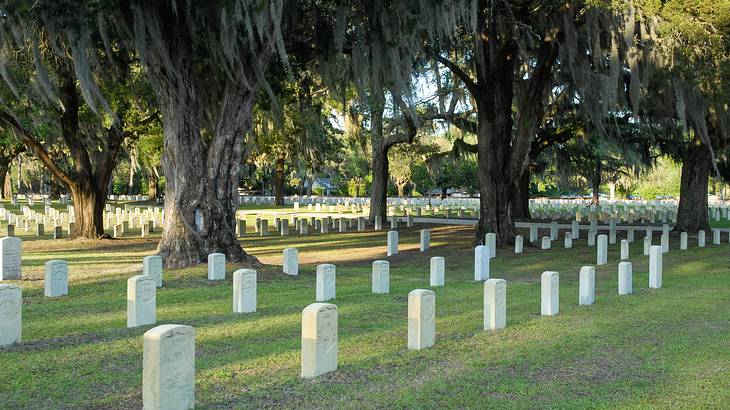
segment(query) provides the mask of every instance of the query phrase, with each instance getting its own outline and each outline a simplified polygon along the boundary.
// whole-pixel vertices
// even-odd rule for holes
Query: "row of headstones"
[[[290,219],[274,217],[274,231],[279,233],[282,237],[290,234],[290,220],[294,227],[300,234],[304,235],[309,233],[309,228],[313,227],[315,231],[325,234],[330,232],[330,229],[346,232],[354,228],[361,232],[366,230],[366,221],[365,217],[351,218],[344,217],[334,218],[330,216],[319,218],[314,216],[307,218],[300,218],[293,214]],[[266,236],[270,235],[269,226],[269,220],[257,215],[255,223],[255,232],[262,236]],[[247,225],[246,220],[241,219],[236,222],[236,232],[239,237],[247,235]],[[399,218],[395,216],[389,218],[390,225],[391,229],[398,229],[399,223]],[[382,218],[376,217],[374,221],[373,230],[382,230]],[[405,217],[405,223],[408,228],[415,226],[413,216]]]
[[[607,263],[607,254],[608,244],[615,244],[615,235],[613,235],[613,243],[611,243],[611,237],[606,235],[598,235],[597,248],[597,264],[602,265]],[[629,259],[629,254],[630,244],[633,240],[633,235],[629,235],[629,239],[622,239],[620,248],[621,260]],[[644,240],[643,256],[648,256],[652,242],[652,235],[648,230]],[[669,252],[669,233],[663,233],[660,238],[661,249],[663,253]],[[688,250],[688,235],[685,231],[680,234],[680,250]],[[700,230],[697,236],[697,244],[700,249],[706,246],[705,230]],[[541,242],[541,250],[547,250],[551,249],[551,238],[548,236],[543,236]],[[572,248],[572,243],[573,237],[570,232],[566,232],[564,238],[564,248],[568,249]],[[713,229],[713,245],[721,245],[721,231],[718,229]],[[590,230],[588,238],[588,246],[596,246],[596,233]],[[522,253],[522,237],[519,236],[516,242],[515,253]],[[517,243],[519,241],[519,248]],[[633,233],[633,231],[628,232]]]
[[[169,324],[155,327],[144,334],[143,365],[143,404],[145,408],[159,408],[166,406],[189,408],[194,407],[195,395],[195,329],[189,326]],[[309,305],[302,310],[301,353],[301,377],[310,378],[336,371],[338,364],[338,308],[335,304],[318,302]],[[416,289],[408,293],[407,336],[407,349],[420,350],[434,346],[436,341],[436,308],[435,293],[428,289]],[[489,279],[484,282],[483,315],[483,329],[493,331],[504,328],[507,322],[506,309],[506,281],[502,279]],[[559,273],[548,270],[541,275],[541,316],[553,316],[559,313]],[[595,269],[591,266],[585,266],[580,269],[579,305],[591,305],[595,303]],[[388,261],[374,261],[373,266],[373,293],[389,293],[387,280],[389,265]],[[632,266],[630,262],[620,262],[618,269],[618,295],[632,294]],[[658,259],[650,260],[649,288],[660,288],[662,272],[660,249],[652,252]],[[317,266],[317,272],[330,272],[334,284],[334,264]],[[234,311],[236,311],[236,276],[234,272]],[[255,282],[255,272],[246,274]],[[255,302],[255,288],[253,288],[253,299]]]
[[[60,239],[64,236],[63,232],[63,228],[60,226],[54,226],[52,231],[53,239]],[[45,226],[42,222],[36,225],[35,235],[39,237],[45,235]],[[15,224],[7,224],[7,237],[15,237],[16,233]],[[67,232],[69,236],[76,225],[73,222],[68,225]],[[27,232],[31,231],[26,221],[25,231]]]

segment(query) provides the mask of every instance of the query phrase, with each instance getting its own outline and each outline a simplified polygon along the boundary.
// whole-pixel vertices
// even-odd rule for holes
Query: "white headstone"
[[[195,329],[189,326],[170,324],[166,324],[152,328],[144,334],[143,365],[143,409],[193,409],[195,404]]]
[[[475,281],[485,281],[489,279],[490,269],[490,264],[489,249],[483,245],[475,246],[474,278]]]
[[[387,256],[392,256],[398,254],[398,231],[390,230],[387,234]]]
[[[595,303],[595,268],[592,266],[582,266],[580,270],[579,281],[579,305],[591,305]]]
[[[224,254],[220,253],[212,253],[208,255],[208,280],[214,281],[217,280],[225,280],[225,267],[226,259]]]
[[[542,237],[541,248],[543,250],[547,250],[551,249],[551,238],[548,236],[544,236]]]
[[[597,265],[605,265],[607,262],[607,250],[608,240],[607,236],[602,234],[603,235],[598,235],[597,248]]]
[[[703,230],[699,230],[698,233],[698,247],[702,248],[705,247],[705,231]]]
[[[488,279],[484,285],[484,330],[497,330],[505,327],[506,323],[506,281],[502,279]]]
[[[648,236],[644,238],[643,243],[643,255],[645,256],[649,256],[649,252],[650,248],[652,245],[651,240],[652,240],[651,236]]]
[[[520,254],[523,253],[523,236],[521,235],[516,235],[515,240],[515,245],[514,250],[516,254]]]
[[[419,350],[433,346],[435,342],[435,294],[432,290],[417,289],[410,292],[408,296],[408,350]]]
[[[430,249],[430,229],[421,229],[420,232],[420,252],[424,252]]]
[[[632,293],[632,264],[629,262],[620,262],[618,266],[618,295],[627,295]]]
[[[714,229],[712,230],[713,236],[713,245],[720,245],[721,243],[721,233],[719,229]]]
[[[597,232],[594,230],[589,230],[587,240],[587,245],[590,247],[595,246]]]
[[[385,294],[389,293],[389,262],[385,260],[375,260],[372,265],[372,278],[371,276],[372,284],[372,293],[379,294]]]
[[[530,234],[530,242],[536,242],[538,239],[538,228],[536,224],[530,224],[529,230]]]
[[[17,280],[21,279],[21,242],[20,238],[14,237],[7,237],[0,239],[0,280]]]
[[[541,315],[546,316],[551,316],[556,315],[559,311],[559,276],[558,272],[550,271],[545,271],[541,276]]]
[[[627,239],[623,239],[622,241],[621,239],[620,258],[622,260],[628,260],[630,255],[630,251],[629,242]]]
[[[299,261],[298,254],[298,249],[294,248],[285,248],[283,251],[283,273],[292,276],[297,276],[298,274]],[[282,221],[286,223],[286,220]]]
[[[688,236],[687,232],[681,232],[680,235],[680,250],[687,250],[688,240]]]
[[[56,297],[63,296],[68,294],[68,263],[63,260],[50,260],[45,263],[44,294],[47,297]]]
[[[435,287],[444,286],[445,282],[445,259],[442,257],[435,256],[430,259],[430,286]]]
[[[332,264],[321,264],[316,266],[316,302],[322,302],[336,298],[336,267]]]
[[[301,378],[309,378],[335,371],[337,367],[338,345],[338,310],[336,305],[325,303],[315,303],[307,306],[302,313],[301,366]]]
[[[127,327],[135,327],[153,324],[156,322],[156,286],[155,281],[151,276],[143,275],[137,275],[128,279],[127,284]]]
[[[660,238],[660,242],[663,254],[669,252],[669,235],[668,233],[666,234],[662,234]]]
[[[256,312],[257,300],[257,271],[250,269],[239,269],[234,272],[233,277],[233,313],[249,313]]]
[[[143,275],[148,275],[154,278],[156,285],[158,288],[163,286],[163,276],[162,257],[155,255],[150,256],[143,257]]]
[[[558,238],[558,226],[557,221],[552,221],[550,224],[550,240],[557,240]]]
[[[662,284],[662,251],[660,246],[651,246],[649,254],[649,287],[656,289],[661,288]]]
[[[580,224],[579,221],[575,220],[571,222],[571,238],[574,239],[578,239],[580,236],[580,232],[579,228]]]
[[[572,236],[570,232],[565,232],[564,241],[564,248],[569,249],[573,248],[572,247]]]
[[[22,291],[19,286],[11,284],[0,284],[0,347],[6,346],[21,342],[22,326]]]
[[[497,238],[495,233],[487,233],[485,236],[485,245],[489,250],[489,254],[490,258],[492,258],[496,257],[496,240]]]

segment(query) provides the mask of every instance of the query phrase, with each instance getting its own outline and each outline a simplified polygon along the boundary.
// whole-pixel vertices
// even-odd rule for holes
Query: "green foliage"
[[[663,157],[652,170],[640,178],[634,192],[643,199],[651,200],[659,196],[671,196],[677,198],[680,192],[681,169],[681,165],[676,163],[671,160]]]

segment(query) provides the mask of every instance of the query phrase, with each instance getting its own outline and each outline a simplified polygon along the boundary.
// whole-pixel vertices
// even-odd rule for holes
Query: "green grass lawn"
[[[385,232],[257,237],[252,234],[242,240],[245,249],[267,265],[259,270],[257,314],[233,314],[231,309],[233,263],[228,265],[226,281],[208,282],[205,267],[165,271],[165,287],[157,291],[157,322],[192,325],[196,330],[196,400],[198,408],[260,408],[264,407],[431,408],[494,407],[517,408],[668,408],[730,408],[730,247],[726,233],[720,246],[696,247],[696,238],[690,235],[690,251],[678,251],[679,238],[672,236],[670,253],[664,255],[663,289],[648,290],[648,257],[642,256],[642,233],[631,247],[634,295],[617,296],[618,245],[610,245],[609,264],[596,268],[596,306],[577,306],[579,267],[596,263],[596,248],[586,246],[585,238],[574,242],[575,249],[562,250],[562,241],[555,241],[550,252],[528,247],[523,255],[514,255],[511,249],[499,249],[490,277],[507,279],[507,327],[497,332],[482,331],[483,284],[473,282],[473,253],[469,228],[433,227],[431,251],[418,252],[418,229],[401,231],[401,254],[390,258],[390,295],[373,295],[370,291],[370,263],[385,258]],[[139,273],[143,256],[154,253],[155,238],[93,242],[38,240],[23,243],[23,344],[0,350],[0,408],[142,408],[142,334],[153,326],[126,329],[126,278]],[[339,369],[334,373],[310,380],[299,379],[301,310],[315,299],[315,266],[319,263],[337,264],[337,305],[339,309]],[[429,288],[429,257],[446,256],[446,287],[436,288],[437,344],[424,351],[407,351],[407,293],[415,288]],[[51,258],[69,261],[70,295],[56,299],[43,298],[43,263]],[[547,269],[560,272],[560,314],[554,317],[540,317],[540,274]],[[288,277],[280,272],[282,248],[291,246],[300,248],[300,277]]]

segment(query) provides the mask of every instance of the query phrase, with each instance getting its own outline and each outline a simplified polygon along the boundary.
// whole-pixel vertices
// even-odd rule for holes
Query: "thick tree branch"
[[[35,138],[32,132],[21,124],[13,115],[0,108],[0,120],[15,130],[17,134],[30,151],[32,151],[36,157],[44,163],[44,164],[52,173],[56,177],[70,189],[74,184],[71,178],[59,167],[55,163],[45,148]]]
[[[451,70],[465,85],[469,91],[473,95],[479,95],[479,88],[477,84],[472,77],[457,65],[448,59],[442,56],[435,52],[434,56],[439,62]]]

